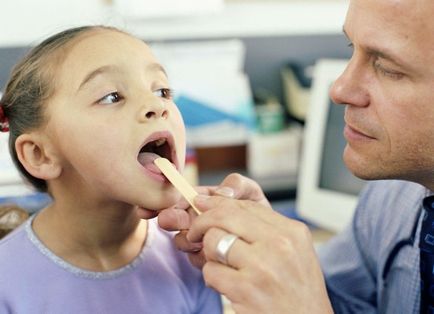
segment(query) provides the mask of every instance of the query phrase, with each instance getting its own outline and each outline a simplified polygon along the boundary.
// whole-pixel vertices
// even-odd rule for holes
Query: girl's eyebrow
[[[92,80],[99,75],[107,73],[112,73],[116,72],[119,73],[120,71],[116,66],[112,65],[106,65],[98,68],[86,75],[86,76],[81,83],[78,89],[79,90],[83,88],[83,86],[90,82]],[[167,73],[161,64],[157,63],[151,63],[146,66],[146,70],[149,71],[161,72],[167,77],[168,77]]]
[[[112,65],[106,65],[96,69],[88,74],[86,76],[79,86],[78,90],[82,89],[84,85],[85,85],[99,75],[109,72],[119,72],[119,69]]]
[[[158,63],[151,63],[146,66],[146,70],[157,71],[159,71],[163,72],[166,77],[168,77],[167,73],[162,65]]]

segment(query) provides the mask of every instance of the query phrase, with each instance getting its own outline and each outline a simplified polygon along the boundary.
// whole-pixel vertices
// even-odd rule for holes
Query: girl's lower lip
[[[162,172],[161,171],[154,163],[155,159],[161,157],[156,154],[152,153],[141,153],[137,158],[139,164],[144,171],[146,175],[158,181],[163,183],[165,182],[169,182]]]
[[[160,172],[161,173],[157,173],[153,171],[152,171],[141,165],[140,165],[141,167],[144,171],[146,175],[159,182],[164,183],[169,183],[169,182],[165,176]]]

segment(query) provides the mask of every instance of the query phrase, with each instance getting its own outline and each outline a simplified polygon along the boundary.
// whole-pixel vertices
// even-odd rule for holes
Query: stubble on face
[[[386,0],[352,0],[345,27],[348,31],[355,47],[359,45],[373,45],[396,53],[413,67],[414,71],[401,81],[382,77],[376,72],[373,81],[363,86],[369,94],[370,102],[366,107],[354,107],[359,117],[363,116],[367,123],[375,123],[382,127],[378,141],[373,141],[367,145],[358,145],[361,143],[348,143],[344,153],[344,160],[350,170],[359,177],[365,179],[404,179],[418,182],[428,186],[434,181],[434,122],[434,107],[432,103],[434,98],[434,25],[434,2],[425,0],[417,1],[402,0],[398,1]]]

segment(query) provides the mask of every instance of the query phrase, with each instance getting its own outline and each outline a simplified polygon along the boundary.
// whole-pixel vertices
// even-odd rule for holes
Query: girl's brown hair
[[[38,191],[47,192],[48,188],[46,181],[32,176],[27,172],[18,159],[15,146],[16,139],[23,133],[36,129],[42,126],[46,118],[44,114],[44,103],[53,95],[54,89],[54,78],[55,70],[67,52],[68,44],[82,35],[91,31],[101,29],[119,31],[118,29],[112,27],[102,26],[84,26],[66,30],[56,34],[48,38],[32,49],[28,53],[13,69],[0,103],[9,122],[9,148],[13,161],[20,172]]]

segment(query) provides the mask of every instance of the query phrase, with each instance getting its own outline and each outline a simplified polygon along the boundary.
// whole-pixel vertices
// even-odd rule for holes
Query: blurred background
[[[187,126],[188,138],[187,166],[184,175],[194,184],[217,184],[229,173],[238,172],[251,177],[258,181],[277,210],[288,216],[299,218],[295,206],[303,152],[305,127],[311,100],[311,89],[315,64],[321,59],[348,59],[351,53],[342,32],[348,2],[343,0],[161,0],[157,1],[141,0],[38,0],[1,1],[0,38],[0,88],[3,89],[12,67],[27,50],[48,36],[66,28],[87,24],[101,24],[117,26],[148,42],[166,69],[175,92],[175,100],[181,111]],[[31,212],[36,211],[50,201],[46,196],[34,193],[23,186],[10,162],[6,147],[7,135],[0,133],[0,203],[18,202]],[[341,151],[335,149],[330,156],[342,166]],[[343,192],[356,195],[361,186],[358,182],[353,190]],[[327,166],[330,178],[336,180],[335,169]],[[328,142],[343,142],[342,138],[329,137]],[[341,113],[337,114],[333,122],[340,121]],[[341,181],[343,187],[347,186],[346,181]]]
[[[364,183],[351,175],[343,164],[341,155],[345,142],[342,136],[343,120],[343,108],[332,105],[328,95],[329,87],[342,70],[351,53],[342,31],[348,1],[342,0],[109,0],[10,0],[0,1],[0,91],[4,87],[13,65],[32,47],[48,36],[64,29],[85,24],[99,24],[112,25],[128,31],[150,44],[158,58],[166,69],[175,93],[175,101],[183,114],[188,134],[188,151],[184,175],[193,184],[209,185],[218,183],[231,172],[237,172],[253,178],[261,185],[276,210],[289,217],[306,221],[311,225],[316,241],[320,243],[345,226],[351,218],[357,195]],[[31,214],[50,203],[49,196],[33,192],[21,179],[13,167],[7,148],[7,133],[0,133],[0,204],[19,205]],[[324,67],[317,69],[318,62],[325,59],[339,59],[339,64]],[[19,216],[0,216],[0,221],[21,221]]]

